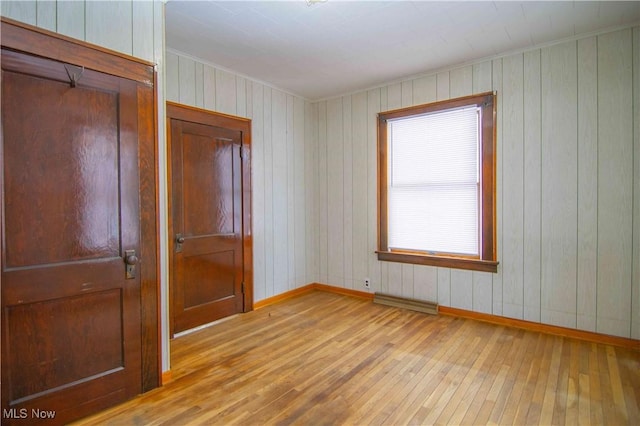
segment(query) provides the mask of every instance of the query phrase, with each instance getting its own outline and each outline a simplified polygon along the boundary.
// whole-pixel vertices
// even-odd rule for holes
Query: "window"
[[[495,96],[492,92],[380,113],[378,119],[379,260],[495,272],[498,264],[495,253]]]

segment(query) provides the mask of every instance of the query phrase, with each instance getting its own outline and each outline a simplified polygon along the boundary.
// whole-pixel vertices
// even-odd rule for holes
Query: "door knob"
[[[128,265],[134,265],[139,262],[137,261],[139,260],[135,254],[136,253],[130,254],[125,257],[125,263]]]
[[[135,250],[126,250],[125,252],[124,261],[126,265],[125,271],[126,273],[126,279],[132,279],[136,277],[136,265],[139,260],[136,254]]]
[[[185,241],[185,238],[181,235],[183,234],[176,234],[175,240],[176,242],[174,249],[175,247],[175,252],[178,253],[182,252],[182,245]]]

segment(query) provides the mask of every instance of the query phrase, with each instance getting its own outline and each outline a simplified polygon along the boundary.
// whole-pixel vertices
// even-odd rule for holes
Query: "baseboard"
[[[374,295],[371,293],[338,287],[317,283],[311,283],[301,287],[297,288],[254,303],[254,310],[258,309],[310,292],[315,291],[322,291],[367,299],[369,300],[373,300]]]
[[[481,321],[494,324],[523,329],[531,331],[571,338],[597,343],[621,347],[637,351],[640,351],[640,340],[633,339],[580,330],[517,319],[510,318],[449,307],[443,306],[439,306],[439,313],[443,315],[453,316]]]
[[[337,287],[329,285],[317,283],[311,284],[313,290],[323,291],[333,293],[339,294],[371,300],[374,298],[374,293],[372,293],[356,290],[345,288]]]
[[[580,340],[626,348],[640,352],[640,340],[633,339],[550,325],[471,311],[439,305],[438,308],[439,314],[476,320],[494,324],[518,328],[538,332],[572,338]],[[311,283],[304,286],[254,303],[254,310],[313,291],[321,291],[362,298],[373,301],[374,297],[373,293],[344,288],[318,283]],[[165,382],[163,372],[163,383]]]
[[[172,381],[172,374],[171,370],[167,370],[167,371],[162,372],[161,381],[161,385],[165,385]]]

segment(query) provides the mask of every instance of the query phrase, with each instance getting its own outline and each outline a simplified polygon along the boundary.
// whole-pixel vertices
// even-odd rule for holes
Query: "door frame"
[[[158,179],[157,146],[158,135],[157,98],[157,78],[153,63],[136,58],[56,33],[3,17],[0,19],[1,37],[1,47],[110,74],[137,82],[137,96],[152,107],[138,111],[138,144],[140,215],[140,286],[141,298],[140,303],[141,325],[141,388],[143,393],[161,385],[160,317],[159,302],[159,244],[157,183]]]
[[[169,242],[169,269],[174,268],[175,256],[175,246],[173,219],[174,215],[172,202],[173,192],[172,184],[173,180],[172,165],[172,145],[171,120],[176,119],[200,124],[225,128],[241,132],[242,168],[241,182],[242,192],[242,216],[243,280],[244,284],[243,301],[243,312],[253,311],[253,252],[252,229],[252,217],[251,200],[252,196],[251,181],[251,119],[221,113],[168,101],[166,103],[167,149],[168,214]],[[173,306],[173,296],[174,284],[173,271],[169,270],[169,307]],[[169,320],[170,336],[173,337],[173,318],[171,313]]]

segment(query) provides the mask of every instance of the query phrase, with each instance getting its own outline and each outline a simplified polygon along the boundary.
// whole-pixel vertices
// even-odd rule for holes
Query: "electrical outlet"
[[[364,281],[364,287],[368,289],[370,288],[370,280],[369,278],[365,278]]]

